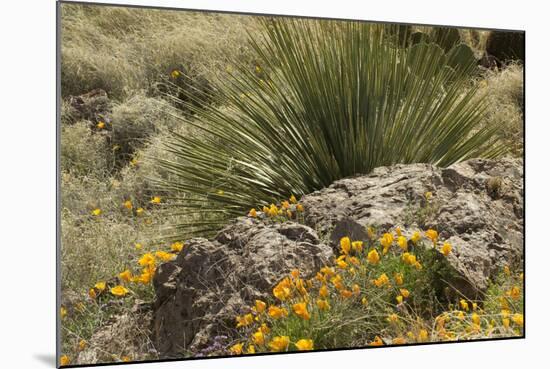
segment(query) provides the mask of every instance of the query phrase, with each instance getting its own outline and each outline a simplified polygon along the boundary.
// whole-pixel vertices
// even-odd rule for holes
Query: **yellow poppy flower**
[[[289,198],[289,200],[292,204],[296,204],[297,203],[297,199],[296,198],[294,195],[290,195],[292,196]]]
[[[403,297],[402,295],[398,295],[396,298],[398,304],[401,304],[403,301]]]
[[[150,253],[145,253],[138,261],[139,265],[143,266],[154,265],[156,260],[154,256]]]
[[[230,352],[235,355],[241,355],[242,353],[243,345],[242,343],[238,343],[230,347]]]
[[[126,269],[126,270],[120,273],[119,274],[119,278],[124,281],[127,282],[129,282],[132,278],[132,272],[131,274],[130,270]]]
[[[469,306],[467,301],[463,299],[460,300],[460,304],[461,308],[465,311],[468,311],[469,310]]]
[[[521,291],[519,287],[517,286],[513,286],[509,292],[510,297],[515,300],[519,299],[521,295]]]
[[[287,209],[289,209],[290,205],[288,201],[282,201],[281,203],[281,207],[286,210]]]
[[[270,330],[270,329],[267,325],[266,323],[262,323],[259,329],[261,331],[265,334],[269,334]]]
[[[62,319],[64,319],[67,314],[67,311],[65,307],[61,306],[60,311],[61,320]]]
[[[381,287],[386,285],[389,284],[389,279],[385,273],[381,274],[375,281],[374,279],[374,283],[377,287]]]
[[[477,313],[473,313],[471,317],[473,323],[477,325],[480,325],[481,322],[480,317]]]
[[[363,251],[363,242],[361,241],[356,241],[352,242],[352,247],[355,252],[360,253]]]
[[[381,239],[380,240],[380,244],[385,248],[383,249],[388,249],[392,244],[394,239],[393,235],[389,233],[384,233]]]
[[[143,246],[141,243],[136,243],[135,242],[134,247],[136,250],[141,250]]]
[[[251,208],[248,214],[249,217],[253,217],[253,218],[257,217],[257,213],[256,209],[252,208],[252,210]]]
[[[380,256],[375,248],[367,254],[367,258],[368,262],[375,265],[379,263],[380,259]]]
[[[183,243],[178,241],[179,242],[176,242],[172,243],[170,247],[172,251],[177,252],[181,252],[181,249],[182,251],[184,245]]]
[[[276,298],[282,301],[284,301],[290,297],[291,295],[291,282],[289,278],[285,278],[273,289],[273,293]]]
[[[344,298],[348,298],[352,296],[353,294],[353,292],[349,290],[345,289],[344,289],[340,291],[340,295]]]
[[[397,240],[398,246],[404,251],[406,251],[408,247],[408,243],[406,237],[402,236],[399,236]]]
[[[265,311],[266,307],[266,303],[260,300],[255,300],[255,308],[257,313],[261,313]]]
[[[126,295],[129,291],[128,289],[121,285],[117,285],[117,286],[111,288],[110,291],[114,296],[118,296],[121,297]]]
[[[451,243],[445,242],[442,247],[441,249],[441,253],[445,256],[447,256],[451,253],[452,249]]]
[[[288,312],[285,308],[281,308],[276,306],[270,306],[268,309],[268,314],[271,318],[276,319],[280,319],[280,318],[288,316]]]
[[[297,204],[296,206],[296,210],[299,212],[303,212],[304,210],[304,208],[302,204]]]
[[[384,345],[383,341],[382,340],[379,336],[376,336],[373,341],[372,341],[367,345],[372,346],[380,346]]]
[[[87,345],[87,342],[84,340],[80,340],[78,346],[79,350],[81,351],[85,349]]]
[[[329,295],[328,287],[327,286],[323,284],[320,288],[319,291],[319,296],[323,298],[327,298]]]
[[[101,121],[97,123],[96,127],[99,129],[104,129],[106,125],[105,124],[103,121]]]
[[[299,339],[295,344],[296,348],[300,351],[304,351],[313,350],[313,340],[309,339]]]
[[[427,330],[423,329],[421,329],[418,334],[417,340],[420,342],[424,342],[428,340],[428,334]]]
[[[95,299],[97,296],[97,294],[94,288],[92,288],[88,291],[90,292],[88,293],[90,298]]]
[[[394,313],[391,314],[387,317],[387,321],[391,323],[397,323],[399,319],[398,315]]]
[[[523,314],[522,314],[517,313],[513,315],[511,319],[513,323],[519,326],[523,326],[524,324],[524,319]]]
[[[66,366],[70,364],[71,362],[70,358],[66,355],[62,355],[60,358],[60,365],[62,366]]]
[[[237,316],[236,319],[237,323],[236,327],[238,328],[247,326],[253,323],[254,322],[254,318],[252,314],[248,313],[243,316]]]
[[[170,73],[170,74],[173,79],[176,79],[181,76],[181,72],[179,70],[175,69]]]
[[[397,285],[402,285],[404,281],[403,278],[403,274],[401,273],[395,273],[394,275],[394,279]],[[407,297],[406,295],[405,297]]]
[[[253,354],[257,351],[255,351],[255,346],[253,345],[249,345],[247,350],[247,354]]]
[[[101,215],[102,211],[101,209],[97,208],[93,210],[92,211],[92,215],[97,216]]]
[[[272,339],[269,343],[269,347],[271,348],[271,351],[275,352],[286,351],[290,341],[290,338],[287,336],[277,336]]]
[[[304,302],[300,302],[302,303],[297,303],[292,306],[293,308],[294,313],[301,318],[305,320],[309,320],[310,319],[310,315],[307,309],[307,304]]]
[[[162,261],[165,262],[171,261],[176,258],[176,256],[175,254],[164,251],[156,251],[155,254],[156,257]]]
[[[346,254],[347,254],[350,252],[351,248],[351,241],[349,237],[343,237],[342,239],[341,237],[340,243],[341,253]]]
[[[262,346],[260,345],[264,345],[265,341],[265,337],[262,331],[260,330],[252,334],[252,342],[257,345]]]
[[[422,237],[420,232],[416,231],[415,231],[411,237],[411,241],[416,244],[421,238]]]
[[[142,216],[144,213],[144,209],[140,207],[136,209],[136,213],[138,216]]]
[[[409,290],[405,289],[400,289],[400,291],[401,295],[405,298],[408,298],[410,294]]]
[[[94,288],[100,291],[101,291],[105,290],[106,286],[106,282],[102,281],[98,282],[94,285]]]
[[[131,200],[126,200],[123,204],[124,207],[130,210],[133,208],[133,204],[132,204]]]
[[[318,299],[316,302],[317,305],[319,309],[323,311],[331,309],[330,308],[330,306],[327,300],[322,299]]]
[[[425,232],[426,237],[430,239],[434,244],[437,242],[438,237],[438,233],[436,230],[430,229]]]
[[[393,339],[392,342],[393,345],[402,345],[407,343],[406,339],[403,337],[397,337]]]
[[[154,196],[151,200],[150,202],[154,204],[160,204],[161,202],[161,197],[158,196]]]

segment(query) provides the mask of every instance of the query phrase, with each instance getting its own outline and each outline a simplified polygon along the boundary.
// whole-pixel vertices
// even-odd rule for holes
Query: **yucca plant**
[[[243,214],[251,208],[272,203],[293,194],[298,196],[320,189],[343,177],[367,173],[376,167],[401,163],[423,162],[444,166],[473,157],[495,157],[505,150],[496,140],[495,127],[480,125],[487,102],[477,96],[471,77],[477,65],[464,45],[458,45],[446,53],[435,43],[421,42],[414,44],[399,41],[398,33],[391,26],[358,22],[342,22],[296,19],[267,19],[262,20],[264,32],[250,36],[250,42],[258,56],[257,66],[237,65],[220,81],[221,91],[216,91],[214,104],[201,104],[191,93],[185,105],[194,115],[184,121],[198,132],[188,136],[175,135],[166,147],[179,159],[174,161],[158,158],[160,165],[172,173],[172,179],[160,182],[161,188],[180,194],[176,207],[194,217],[191,222],[177,226],[178,237],[215,230],[229,218]]]

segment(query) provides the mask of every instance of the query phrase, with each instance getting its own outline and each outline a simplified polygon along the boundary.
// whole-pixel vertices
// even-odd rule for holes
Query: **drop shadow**
[[[41,353],[39,354],[34,354],[33,357],[38,361],[48,365],[48,366],[56,368],[57,366],[56,354],[47,354]]]

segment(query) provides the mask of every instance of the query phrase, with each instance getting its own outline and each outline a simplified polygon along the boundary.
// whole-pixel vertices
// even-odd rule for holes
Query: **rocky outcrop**
[[[100,89],[96,89],[84,94],[76,96],[69,96],[67,102],[71,109],[71,120],[74,122],[81,120],[85,120],[90,121],[93,126],[99,121],[103,121],[106,123],[110,123],[110,116],[112,107],[112,103],[104,90]]]
[[[523,255],[523,178],[522,160],[516,159],[486,160],[474,159],[442,169],[428,164],[399,165],[377,168],[371,174],[339,180],[329,187],[305,196],[300,200],[304,206],[307,226],[291,222],[267,224],[259,219],[239,218],[220,232],[213,240],[198,238],[187,241],[184,249],[174,261],[160,265],[154,279],[154,285],[157,296],[153,318],[153,339],[161,357],[178,357],[204,348],[214,336],[231,335],[231,329],[235,327],[235,315],[244,313],[243,307],[251,305],[256,298],[265,299],[271,292],[272,287],[293,268],[299,268],[306,278],[329,261],[340,238],[349,235],[353,240],[367,239],[367,226],[375,226],[381,231],[399,226],[408,237],[415,231],[433,228],[439,231],[441,239],[450,241],[454,250],[446,259],[457,276],[452,285],[468,297],[475,298],[484,292],[490,280],[504,264],[520,263]],[[431,198],[427,201],[426,192],[431,192]]]
[[[206,346],[211,337],[229,333],[235,326],[235,315],[241,314],[244,306],[253,304],[255,299],[265,299],[270,292],[273,285],[292,269],[297,268],[305,275],[312,274],[323,265],[329,262],[329,258],[332,254],[330,246],[321,243],[315,232],[309,227],[294,223],[264,224],[260,221],[248,218],[239,218],[219,233],[213,241],[200,238],[190,239],[176,260],[160,265],[154,279],[154,285],[157,297],[154,321],[153,333],[155,344],[162,357],[180,357],[189,351],[194,352]]]
[[[399,225],[409,237],[414,230],[436,229],[440,234],[441,239],[450,241],[455,251],[447,259],[463,278],[460,284],[464,293],[474,297],[485,290],[491,277],[505,264],[519,263],[523,255],[523,164],[520,159],[485,160],[474,159],[441,169],[428,164],[399,165],[377,168],[369,175],[339,180],[327,188],[303,197],[302,202],[306,210],[306,222],[320,232],[330,235],[334,246],[338,239],[347,233],[356,239],[366,238],[361,234],[370,225],[383,230]],[[430,191],[433,197],[428,201],[424,195]]]
[[[136,301],[131,311],[118,316],[114,316],[112,320],[94,332],[93,336],[86,342],[86,346],[76,357],[75,364],[88,365],[109,362],[122,362],[125,356],[133,361],[154,360],[159,358],[158,354],[151,342],[149,338],[150,333],[148,328],[148,324],[152,318],[152,313],[150,305]]]

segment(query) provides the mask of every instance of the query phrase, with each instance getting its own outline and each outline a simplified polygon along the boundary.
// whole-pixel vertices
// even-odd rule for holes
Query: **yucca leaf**
[[[170,179],[158,182],[163,189],[176,192],[190,203],[182,203],[180,213],[188,209],[195,220],[175,226],[175,232],[192,233],[213,231],[231,217],[244,214],[251,208],[277,202],[294,194],[298,196],[327,186],[339,178],[369,172],[376,167],[398,163],[426,162],[444,166],[473,157],[494,157],[506,151],[494,135],[495,127],[481,125],[485,110],[485,100],[480,97],[470,80],[476,68],[475,60],[462,45],[448,46],[448,53],[425,37],[416,43],[402,42],[405,30],[386,25],[350,22],[292,19],[264,19],[262,35],[251,35],[250,45],[257,53],[261,77],[247,65],[235,65],[236,72],[219,81],[220,91],[207,98],[216,100],[214,104],[201,104],[201,98],[191,94],[182,105],[194,115],[185,119],[199,134],[184,136],[175,134],[166,147],[178,160],[158,159],[159,164],[171,174]],[[215,193],[220,190],[224,192],[223,197]]]

